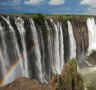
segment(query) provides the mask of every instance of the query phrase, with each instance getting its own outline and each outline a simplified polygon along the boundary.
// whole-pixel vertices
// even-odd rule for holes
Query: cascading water
[[[48,22],[45,22],[46,24],[47,29],[49,34],[48,35],[48,48],[50,52],[50,56],[49,54],[51,60],[50,61],[51,63],[49,64],[52,64],[52,68],[54,73],[56,73],[60,74],[63,68],[64,62],[64,50],[63,37],[63,32],[61,23],[58,22],[57,24],[53,23],[53,21],[51,18],[50,22],[53,24],[54,28],[55,29],[53,29],[55,33],[53,39],[54,43],[53,41],[54,48],[53,46],[54,50],[53,48],[53,54],[52,51],[52,46],[51,39],[50,34],[51,36],[50,28],[47,23]]]
[[[32,51],[28,52],[28,40],[26,43],[26,36],[29,32],[27,27],[27,31],[24,25],[25,25],[25,20],[19,17],[13,17],[15,26],[11,26],[13,25],[11,22],[9,17],[5,18],[6,17],[1,16],[2,19],[7,25],[8,30],[6,31],[3,30],[4,27],[6,30],[6,27],[2,26],[2,22],[0,22],[0,29],[1,41],[2,43],[0,47],[0,61],[2,64],[2,70],[0,69],[2,73],[2,75],[6,76],[6,73],[9,72],[10,69],[11,73],[8,74],[7,79],[4,76],[2,85],[6,84],[10,82],[19,77],[25,77],[34,78],[38,80],[43,83],[45,82],[46,84],[50,79],[51,73],[60,74],[63,68],[64,63],[65,65],[64,56],[64,39],[62,25],[60,22],[54,23],[52,19],[50,20],[49,18],[50,24],[53,26],[51,27],[47,21],[46,19],[45,21],[47,36],[45,41],[42,30],[41,31],[36,28],[35,23],[32,19],[28,19],[30,31],[30,36],[31,34],[30,40],[31,38],[32,45],[30,49]],[[69,30],[70,42],[70,46],[71,54],[71,58],[75,58],[76,57],[75,53],[76,55],[75,49],[72,49],[73,47],[75,48],[75,43],[74,36],[73,36],[71,23],[68,24],[70,31]],[[11,40],[8,43],[7,41],[8,39],[4,37],[8,37],[8,32]],[[16,30],[19,30],[18,31],[20,38],[17,37],[17,31]],[[18,39],[20,39],[19,41],[21,41],[21,43],[19,46],[18,40]],[[14,57],[14,61],[13,58],[11,61],[11,57]],[[13,56],[11,55],[12,53],[10,52],[13,52]],[[21,44],[22,48],[22,50],[20,47]],[[7,67],[6,67],[8,64],[8,70]],[[73,55],[72,53],[73,51],[74,53]],[[9,52],[7,51],[12,50]],[[15,30],[15,29],[16,28],[18,29]],[[32,67],[33,64],[34,67]],[[17,73],[21,72],[20,73],[20,74]],[[46,45],[48,46],[43,46]],[[9,45],[9,49],[8,47]],[[32,65],[31,64],[32,62]],[[12,68],[12,71],[11,70]]]
[[[59,28],[60,32],[59,30],[60,36],[59,41],[60,43],[59,48],[60,46],[60,65],[61,69],[60,70],[62,71],[64,63],[65,63],[64,60],[64,49],[63,36],[63,32],[61,23],[58,23],[59,25],[58,24]]]
[[[56,21],[48,18],[46,20],[44,17],[44,22],[39,20],[34,19],[34,20],[27,17],[11,17],[7,18],[2,16],[0,16],[0,68],[0,84],[3,85],[9,83],[19,77],[26,77],[36,79],[43,83],[47,83],[50,80],[51,74],[60,74],[63,68],[64,63],[65,65],[65,60],[66,58],[75,59],[76,57],[76,49],[78,49],[78,47],[76,47],[77,43],[73,34],[73,30],[71,22],[68,21],[68,27],[63,27],[64,24],[60,21]],[[94,30],[96,27],[94,19],[89,19],[88,18],[87,23],[89,39],[89,46],[88,51],[95,50],[96,50],[95,46],[95,30]],[[66,56],[66,52],[70,54],[70,57]],[[45,25],[44,27],[40,24],[44,24]],[[67,52],[67,50],[68,46],[69,48]],[[75,30],[74,31],[76,34]],[[69,44],[68,42],[69,39]],[[67,47],[65,46],[68,45]],[[27,25],[26,23],[27,21]]]
[[[17,18],[15,18],[15,23],[19,31],[20,35],[23,48],[23,54],[24,60],[22,62],[24,61],[23,67],[25,72],[24,73],[25,76],[28,77],[29,77],[28,73],[29,75],[28,68],[28,61],[26,48],[25,37],[25,33],[24,24],[24,20],[19,17]]]
[[[47,22],[45,19],[45,23],[47,30],[47,38],[48,36],[47,41],[47,47],[46,45],[47,49],[47,53],[48,52],[46,56],[47,56],[48,59],[46,63],[48,64],[47,68],[48,66],[48,70],[44,71],[50,75],[52,69],[53,73],[54,71],[53,67],[54,69],[53,65],[54,67],[53,63],[54,64],[53,60],[53,56],[52,49],[53,51],[52,46],[52,40],[51,42],[52,38],[52,35],[51,37],[52,31],[51,33],[50,27]]]
[[[3,27],[1,26],[1,22],[0,25],[0,32],[1,38],[2,42],[1,40],[2,44],[2,49],[0,48],[1,53],[0,51],[0,53],[2,65],[2,75],[4,75],[9,67],[10,65],[8,56],[6,43],[5,39],[5,35]],[[2,50],[2,51],[1,52],[1,50]]]
[[[34,42],[34,46],[35,60],[36,70],[35,71],[37,75],[37,78],[42,82],[43,82],[43,78],[42,67],[41,59],[41,55],[39,47],[38,38],[35,25],[33,20],[31,18],[30,23],[32,31],[32,34]]]
[[[93,65],[91,64],[87,61],[85,61],[87,65],[88,66],[86,66],[82,68],[83,67],[78,67],[78,71],[81,75],[82,79],[83,78],[85,90],[96,90],[96,78],[95,80],[96,74],[96,65]],[[95,19],[93,18],[88,18],[87,21],[88,34],[89,38],[89,45],[87,51],[87,55],[85,56],[89,56],[92,52],[92,51],[96,51],[96,28]],[[82,64],[84,64],[83,62]],[[91,59],[90,60],[91,62]]]
[[[31,19],[28,19],[30,31],[32,45],[30,49],[31,50],[30,54],[29,54],[27,45],[28,46],[29,45],[27,41],[26,43],[26,36],[29,31],[27,31],[24,25],[25,25],[25,20],[19,17],[13,17],[14,21],[13,21],[15,26],[11,26],[14,25],[10,22],[12,22],[9,17],[5,18],[6,17],[1,16],[2,20],[7,24],[8,31],[7,29],[7,32],[2,28],[6,29],[6,27],[2,26],[2,21],[0,25],[0,29],[1,41],[2,43],[0,47],[1,48],[0,57],[0,61],[3,65],[2,66],[2,77],[3,75],[5,76],[7,72],[12,69],[13,71],[10,73],[9,74],[7,80],[4,76],[3,79],[3,85],[8,83],[19,77],[24,77],[35,78],[41,82],[43,83],[45,82],[47,83],[50,79],[51,73],[60,74],[63,68],[64,63],[65,65],[64,56],[64,40],[62,24],[61,22],[54,23],[52,19],[50,20],[49,18],[50,24],[53,26],[51,27],[47,21],[46,19],[45,22],[47,35],[46,40],[44,39],[42,29],[41,31],[35,26],[35,22]],[[76,53],[75,49],[72,49],[73,47],[75,48],[75,40],[72,31],[72,27],[70,22],[69,25],[68,24],[70,31],[69,30],[70,42],[70,46],[71,54],[70,58],[74,58],[76,57]],[[6,41],[9,40],[4,37],[8,37],[8,32],[11,40],[8,42]],[[20,37],[20,38],[17,37],[17,31],[16,31],[17,29]],[[18,39],[21,39],[20,40],[21,44],[18,43]],[[13,58],[11,61],[11,56],[14,57],[14,61]],[[13,56],[11,55],[12,53],[10,52],[13,52]],[[7,66],[8,64],[8,68],[7,70]],[[35,66],[33,68],[32,65]],[[7,51],[12,50],[9,52]],[[21,46],[22,48],[22,49],[20,48]],[[71,53],[75,52],[74,53],[74,54]],[[32,57],[32,58],[29,57],[33,56]],[[20,74],[17,73],[21,72],[20,73]],[[43,46],[46,45],[48,46]],[[8,48],[9,45],[9,50]],[[14,70],[13,68],[14,66]],[[16,30],[15,29],[16,27]],[[39,41],[40,40],[42,41]],[[31,69],[32,68],[32,71]]]
[[[89,40],[89,45],[88,50],[89,54],[93,51],[91,50],[95,50],[96,52],[96,26],[94,18],[88,18],[87,21],[88,32]]]
[[[70,59],[75,59],[76,57],[76,43],[73,33],[73,31],[71,23],[68,21],[68,30],[69,34],[70,46]]]
[[[6,71],[5,65],[6,67],[4,60],[3,62],[4,58],[3,60],[3,55],[1,49],[0,50],[0,58],[1,68],[2,76],[4,76]]]
[[[51,22],[52,22],[54,26],[54,34],[55,32],[54,37],[54,42],[53,40],[54,44],[53,54],[53,58],[54,66],[53,64],[54,68],[54,73],[56,73],[60,74],[60,62],[59,49],[59,33],[58,26],[54,23],[53,22],[52,19]]]
[[[12,44],[14,45],[14,49],[16,50],[14,50],[17,57],[19,58],[22,71],[22,76],[24,76],[24,72],[23,65],[21,58],[21,57],[18,45],[16,37],[15,32],[13,28],[10,23],[9,18],[10,17],[5,18],[1,16],[3,19],[7,24],[9,28],[11,36],[12,39],[13,37],[13,41]],[[12,78],[11,76],[10,80],[5,80],[7,81],[3,83],[5,84],[9,82],[9,81],[13,81],[17,76],[18,78],[18,72],[16,75],[16,71],[14,74],[13,72]],[[9,64],[7,63],[6,62],[9,61],[7,58],[3,59],[7,61],[5,62],[6,64],[7,65]],[[6,45],[6,43],[3,43],[5,49],[7,48],[5,47]],[[2,38],[3,42],[5,42],[5,40],[3,40],[4,38],[5,37]],[[5,51],[4,54],[5,54],[9,52]],[[7,56],[6,56],[4,57],[9,57]],[[10,67],[7,69],[8,70]],[[5,67],[6,67],[6,66],[5,65]],[[6,71],[6,73],[7,73],[7,72]],[[21,73],[21,72],[20,71],[20,73]]]

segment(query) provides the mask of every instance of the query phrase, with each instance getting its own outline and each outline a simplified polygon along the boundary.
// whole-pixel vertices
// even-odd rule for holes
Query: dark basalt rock
[[[87,58],[86,60],[90,63],[88,64],[94,65],[92,66],[96,65],[96,51],[93,51]]]

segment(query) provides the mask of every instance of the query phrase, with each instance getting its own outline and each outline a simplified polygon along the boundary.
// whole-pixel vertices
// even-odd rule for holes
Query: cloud
[[[64,4],[65,0],[50,0],[49,3],[49,5],[60,5]]]
[[[0,1],[0,5],[3,6],[7,5],[10,6],[19,5],[21,2],[21,0],[11,0],[4,2],[5,1]]]
[[[45,0],[25,0],[24,3],[24,4],[29,5],[35,5],[40,4]]]
[[[96,0],[81,0],[81,3],[79,4],[83,5],[87,5],[91,7],[96,7]]]
[[[89,9],[89,8],[84,12],[83,13],[83,14],[92,15],[96,15],[96,9]]]
[[[85,9],[84,14],[96,15],[96,0],[81,0],[80,5],[87,5],[88,6],[86,10]]]
[[[85,9],[84,14],[96,15],[96,0],[81,0],[80,5],[87,5],[88,6],[86,10]]]

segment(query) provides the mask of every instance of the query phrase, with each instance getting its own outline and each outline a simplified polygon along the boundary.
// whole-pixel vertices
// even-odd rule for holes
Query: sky
[[[96,15],[96,0],[0,0],[0,13],[32,13],[30,14],[35,13],[50,14],[87,14]]]

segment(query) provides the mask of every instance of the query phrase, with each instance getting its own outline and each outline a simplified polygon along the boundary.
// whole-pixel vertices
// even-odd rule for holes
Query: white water
[[[53,22],[54,28],[54,33],[55,31],[54,38],[54,56],[53,54],[54,58],[54,64],[55,68],[54,69],[55,73],[61,74],[59,73],[61,73],[60,66],[60,62],[59,49],[59,33],[58,26],[54,23]]]
[[[0,60],[1,66],[0,64],[1,70],[1,71],[2,74],[0,75],[4,76],[6,72],[7,71],[5,65],[6,67],[4,60],[1,48],[0,49]]]
[[[8,56],[6,43],[5,39],[5,35],[3,27],[1,26],[1,22],[0,25],[0,33],[2,41],[2,52],[0,47],[0,56],[2,64],[2,74],[4,75],[9,68],[10,65]]]
[[[80,68],[78,66],[78,74],[79,72],[83,80],[84,84],[84,86],[85,90],[96,90],[96,67],[92,67]]]
[[[64,58],[64,49],[63,36],[63,32],[61,23],[58,23],[59,31],[60,34],[59,35],[60,38],[59,39],[60,44],[59,42],[60,46],[59,44],[60,49],[60,69],[62,72],[63,68],[64,63],[65,65]]]
[[[23,59],[24,65],[23,64],[24,71],[24,76],[29,77],[28,73],[29,75],[28,68],[28,58],[26,49],[25,36],[24,22],[24,20],[19,17],[18,17],[16,18],[15,19],[15,23],[17,27],[20,34],[21,41],[23,49],[23,53],[24,61]]]
[[[9,68],[10,67],[9,58],[8,56],[6,43],[5,38],[6,35],[5,35],[3,27],[1,26],[1,22],[0,25],[0,33],[2,41],[2,52],[0,48],[1,53],[0,53],[2,65],[3,73],[2,71],[3,75],[4,75]]]
[[[45,19],[45,23],[47,30],[47,41],[48,39],[47,43],[48,42],[47,46],[48,44],[48,49],[49,53],[48,57],[49,61],[48,59],[50,65],[50,69],[52,69],[54,73],[54,69],[53,70],[54,67],[53,55],[52,48],[53,50],[52,45],[52,40],[51,42],[52,38],[52,34],[51,36],[52,33],[48,24],[46,20]]]
[[[63,68],[64,62],[64,49],[63,36],[63,32],[61,23],[57,22],[57,24],[54,23],[52,19],[50,19],[50,20],[54,27],[54,31],[52,32],[54,32],[54,36],[53,45],[54,46],[53,49],[53,72],[56,73],[60,74]]]
[[[73,32],[72,26],[69,20],[68,23],[68,29],[70,42],[70,59],[75,59],[76,57],[76,43],[73,33]]]
[[[89,18],[87,19],[87,23],[88,31],[89,41],[88,54],[89,54],[93,51],[91,50],[95,50],[96,52],[96,26],[94,18]]]
[[[43,78],[42,67],[41,59],[41,55],[39,47],[38,38],[35,25],[33,20],[31,19],[30,18],[30,23],[32,31],[32,36],[34,37],[32,37],[34,41],[34,50],[36,58],[35,60],[35,64],[38,70],[38,73],[37,74],[40,81],[43,82]]]
[[[15,51],[14,49],[16,56],[18,56],[18,59],[20,63],[21,67],[21,71],[20,74],[21,72],[23,77],[24,75],[24,70],[22,60],[20,53],[20,52],[17,41],[15,33],[15,31],[11,25],[9,19],[9,17],[5,18],[1,16],[7,24],[9,27],[11,35],[11,38],[13,38],[13,43],[12,43],[14,47]],[[10,81],[10,82],[13,81],[17,76],[18,78],[18,73],[14,72],[16,73],[13,73],[11,78],[9,79],[11,80],[7,80],[5,81]],[[4,59],[7,60],[9,59]],[[7,83],[8,83],[8,82],[4,82]]]
[[[5,20],[1,20],[7,23],[5,24],[9,31],[4,32],[2,28],[4,28],[4,26],[1,26],[0,29],[0,34],[2,38],[2,44],[0,47],[0,56],[2,56],[0,58],[2,65],[0,64],[2,67],[2,74],[3,76],[6,72],[6,63],[5,61],[9,61],[9,63],[10,64],[7,63],[8,66],[9,64],[9,69],[12,65],[10,65],[11,61],[11,60],[8,59],[10,58],[10,51],[9,53],[7,51],[7,48],[11,48],[7,46],[4,34],[9,33],[12,40],[8,45],[11,46],[12,45],[13,52],[15,55],[18,59],[19,63],[18,64],[11,73],[11,75],[9,75],[8,79],[4,81],[4,83],[5,85],[7,81],[8,83],[12,81],[18,77],[23,77],[21,76],[32,78],[34,78],[38,80],[43,83],[49,80],[50,76],[50,71],[49,73],[45,73],[49,71],[44,71],[47,70],[52,71],[53,69],[52,75],[53,73],[58,74],[60,74],[63,68],[64,63],[65,65],[64,58],[64,42],[63,37],[64,39],[62,25],[60,22],[55,23],[51,20],[50,25],[49,22],[45,21],[46,27],[46,29],[45,29],[48,34],[47,38],[44,38],[43,33],[43,31],[41,27],[39,29],[37,28],[36,27],[34,22],[32,19],[28,19],[28,26],[25,27],[32,30],[27,32],[24,27],[24,19],[19,17],[13,18],[13,21],[9,20],[9,18],[7,18],[1,17]],[[68,28],[70,43],[70,59],[75,58],[76,58],[76,44],[75,39],[74,37],[71,23],[68,20]],[[21,42],[20,44],[22,45],[22,49],[23,50],[19,49],[19,46],[18,40],[19,38]],[[25,41],[25,33],[27,37],[31,39],[27,41]],[[15,23],[18,30],[18,31],[15,30],[15,26],[11,26],[14,25]],[[46,60],[50,65],[45,65]],[[20,38],[17,37],[17,31],[20,36]],[[29,50],[27,54],[27,48],[31,50],[30,51]],[[13,62],[17,61],[17,58],[13,61]],[[22,73],[22,75],[18,75],[18,73]],[[9,56],[9,58],[8,58],[4,56],[8,56],[7,53]],[[26,47],[26,45],[29,45],[29,47]],[[33,43],[30,45],[31,41]],[[4,48],[3,50],[1,46],[4,46],[2,47]],[[44,46],[44,45],[48,45],[49,46]],[[29,69],[28,66],[28,64],[29,65]],[[12,25],[10,24],[13,23]],[[5,54],[2,53],[4,52]],[[39,27],[39,25],[37,26]],[[6,37],[8,37],[7,35]],[[32,66],[31,64],[32,62]],[[46,78],[47,76],[48,78]],[[66,54],[66,51],[65,52]],[[47,58],[49,59],[46,59]],[[28,63],[29,61],[29,64]],[[21,70],[18,70],[19,69]],[[31,76],[32,74],[32,77]]]
[[[80,67],[82,68],[78,67],[78,71],[81,75],[83,79],[85,88],[85,90],[96,90],[96,65],[93,65],[91,64],[87,61],[85,61],[88,66],[84,68]],[[88,54],[89,56],[90,52],[91,54],[94,49],[96,52],[96,26],[94,18],[88,18],[87,21],[88,34],[89,38],[89,43],[87,56]]]
[[[52,34],[51,36],[52,32],[51,33],[52,29],[51,31],[50,27],[46,21],[45,22],[47,28],[48,38],[48,43],[47,46],[48,44],[49,54],[50,54],[49,57],[50,57],[49,60],[52,67],[51,67],[54,73],[56,73],[60,74],[63,68],[64,62],[64,49],[63,38],[63,34],[61,22],[60,24],[58,21],[57,25],[54,24],[52,20],[51,21],[54,26],[55,31],[54,29],[55,33],[54,42],[55,49],[52,45],[52,40],[51,42],[52,38]]]

